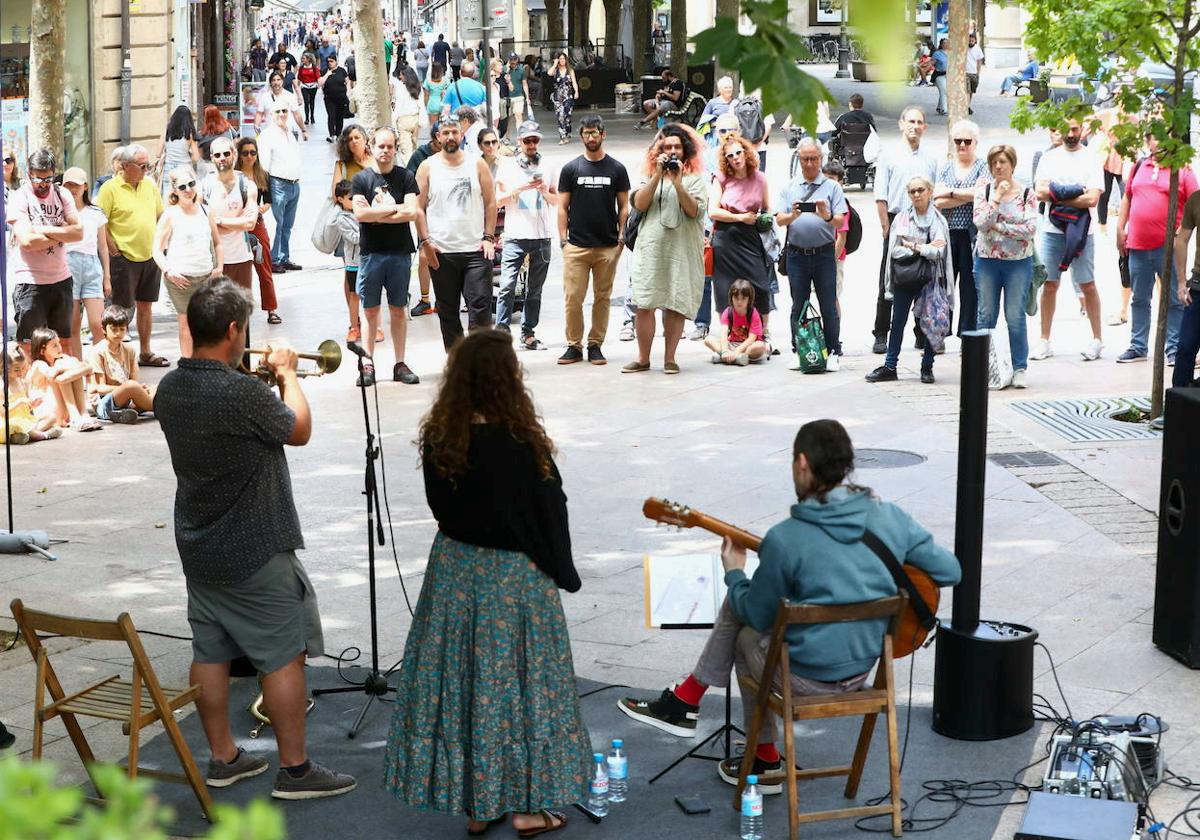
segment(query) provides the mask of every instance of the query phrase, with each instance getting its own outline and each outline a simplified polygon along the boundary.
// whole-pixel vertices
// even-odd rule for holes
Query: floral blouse
[[[958,190],[974,189],[980,180],[988,177],[988,170],[985,161],[977,158],[964,177],[958,176],[958,166],[956,161],[947,161],[941,165],[936,180],[938,186]],[[943,212],[951,230],[969,230],[972,226],[972,206],[965,203]]]
[[[1010,260],[1023,259],[1032,255],[1038,215],[1036,194],[1032,188],[1024,187],[1022,193],[995,206],[990,199],[990,185],[982,185],[976,189],[973,207],[973,220],[977,230],[975,254],[983,258]]]

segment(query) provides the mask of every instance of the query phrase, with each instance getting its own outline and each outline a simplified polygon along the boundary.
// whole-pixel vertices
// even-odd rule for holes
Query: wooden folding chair
[[[751,772],[758,743],[758,733],[765,714],[774,713],[782,720],[785,746],[783,764],[787,779],[787,797],[789,812],[789,838],[797,840],[801,823],[860,817],[891,813],[892,835],[901,837],[901,788],[893,674],[893,639],[898,618],[906,603],[906,594],[852,605],[793,605],[781,599],[761,679],[746,677],[740,679],[744,697],[757,697],[733,805],[740,809],[740,797]],[[854,692],[793,697],[789,650],[785,634],[789,625],[808,625],[856,621],[889,618],[873,688]],[[798,807],[797,779],[848,776],[844,794],[847,799],[856,797],[876,721],[877,714],[885,713],[890,777],[890,803],[800,814]],[[859,715],[864,717],[851,765],[796,770],[794,721]]]
[[[160,685],[129,615],[124,612],[114,621],[72,618],[26,609],[19,598],[11,603],[12,614],[37,666],[32,756],[41,759],[44,723],[56,717],[61,717],[73,744],[90,777],[90,767],[96,760],[77,720],[78,715],[121,721],[123,733],[129,736],[128,775],[131,779],[141,775],[190,785],[207,819],[212,820],[212,799],[172,713],[195,701],[201,686],[194,685],[184,689],[165,688]],[[129,648],[133,661],[132,675],[128,681],[115,674],[67,696],[39,637],[39,633],[100,641],[124,641]],[[140,731],[154,722],[162,723],[184,771],[182,775],[138,767]],[[45,702],[47,690],[52,702]]]

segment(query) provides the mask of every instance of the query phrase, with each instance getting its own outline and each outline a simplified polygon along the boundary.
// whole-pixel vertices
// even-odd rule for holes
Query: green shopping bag
[[[826,359],[828,354],[825,342],[822,319],[810,302],[806,300],[801,316],[796,327],[795,344],[799,359],[801,373],[822,373],[826,371]]]

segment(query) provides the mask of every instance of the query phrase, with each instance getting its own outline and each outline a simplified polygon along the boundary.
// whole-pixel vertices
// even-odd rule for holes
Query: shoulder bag
[[[893,289],[908,292],[916,292],[923,288],[935,278],[934,262],[915,252],[904,256],[891,258],[891,280]],[[931,243],[931,233],[927,232],[926,244]]]

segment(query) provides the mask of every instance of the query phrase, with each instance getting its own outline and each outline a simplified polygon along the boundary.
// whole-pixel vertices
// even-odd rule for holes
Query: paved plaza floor
[[[844,422],[858,447],[909,450],[924,459],[912,467],[860,470],[856,480],[904,507],[948,548],[953,544],[960,354],[954,338],[935,365],[936,385],[920,385],[910,335],[900,359],[900,382],[870,386],[862,377],[881,360],[870,353],[880,242],[871,195],[849,191],[866,227],[862,248],[847,261],[842,330],[846,353],[840,373],[810,376],[786,370],[786,355],[745,369],[714,366],[698,342],[683,342],[680,376],[663,376],[660,341],[647,374],[620,375],[619,367],[634,358],[634,344],[617,341],[621,309],[612,307],[604,367],[554,364],[564,345],[560,264],[556,248],[537,334],[551,349],[520,354],[535,401],[555,442],[570,507],[572,541],[584,588],[563,596],[578,677],[656,691],[691,669],[705,634],[648,630],[643,621],[642,556],[717,551],[719,540],[703,532],[667,530],[641,518],[641,500],[651,495],[680,500],[759,533],[784,516],[794,497],[789,470],[791,440],[801,423],[825,416]],[[1088,331],[1064,283],[1055,330],[1056,357],[1031,364],[1028,390],[991,393],[989,453],[1048,453],[1050,466],[1005,467],[988,462],[982,616],[1034,626],[1052,655],[1073,715],[1157,713],[1171,725],[1162,743],[1171,769],[1186,775],[1200,773],[1200,678],[1151,644],[1160,441],[1072,442],[1014,407],[1015,402],[1140,396],[1149,388],[1150,365],[1115,365],[1130,329],[1106,327],[1104,358],[1086,363],[1080,356]],[[22,555],[0,556],[0,599],[69,614],[108,617],[127,610],[141,629],[187,637],[184,583],[171,529],[175,482],[166,444],[154,421],[12,450],[15,525],[46,530],[57,540],[57,563]],[[315,416],[312,442],[287,453],[307,548],[301,554],[318,592],[329,651],[367,646],[369,603],[362,486],[363,424],[351,357],[336,374],[303,383]],[[380,657],[386,668],[401,658],[409,622],[403,591],[415,603],[436,525],[427,507],[412,440],[436,390],[444,357],[435,317],[410,321],[407,361],[423,380],[418,387],[382,382],[377,391],[390,536],[377,561]],[[309,233],[329,183],[333,153],[317,131],[309,142],[292,255],[306,270],[277,277],[282,325],[269,328],[256,312],[252,339],[285,338],[302,350],[346,332],[341,266],[308,245]],[[965,747],[925,731],[920,750],[952,754],[957,778],[1005,778],[1044,755],[1045,738],[1029,737],[1019,755],[1003,744]],[[33,664],[23,646],[0,653],[0,716],[17,735],[16,753],[30,750]],[[862,91],[887,140],[896,141],[895,116],[910,97],[932,108],[931,89],[899,89],[828,79],[838,99]],[[1023,169],[1041,137],[1019,138],[1005,123],[1011,101],[995,98],[1001,74],[988,70],[976,104],[985,142],[1016,141]],[[60,672],[78,683],[119,669],[112,644],[73,645],[56,639]],[[186,680],[191,648],[186,641],[147,635],[144,641],[164,682]],[[635,169],[649,136],[631,131],[632,117],[611,118],[608,151]],[[915,656],[913,725],[927,727],[933,680],[932,652]],[[1117,303],[1115,243],[1098,233],[1097,266],[1105,316]],[[61,725],[48,725],[46,756],[61,763],[66,778],[79,779],[78,764]],[[99,722],[87,729],[101,758],[117,760],[125,753],[119,727]],[[1035,691],[1066,712],[1046,655],[1035,658]],[[155,321],[155,350],[177,359],[174,316],[165,311]],[[786,176],[787,146],[771,143],[768,171],[773,193]],[[1011,837],[1022,808],[989,815],[990,838]],[[1165,787],[1151,800],[1159,817],[1171,817],[1189,797]],[[561,148],[549,141],[546,156],[557,165],[580,152],[578,141]],[[962,837],[974,818],[969,809],[936,836]],[[944,118],[934,117],[926,139],[936,146],[946,141]],[[723,805],[728,789],[714,775],[706,797]],[[390,339],[377,352],[379,373],[392,369]],[[916,798],[923,777],[905,773],[905,795]],[[772,323],[783,325],[790,299],[785,290]],[[641,756],[640,767],[659,765],[663,756]],[[535,114],[552,135],[552,114]],[[619,293],[628,284],[626,267],[616,278]],[[844,836],[816,827],[807,836]],[[0,630],[12,630],[12,618],[0,616]],[[919,769],[937,766],[927,753]]]

